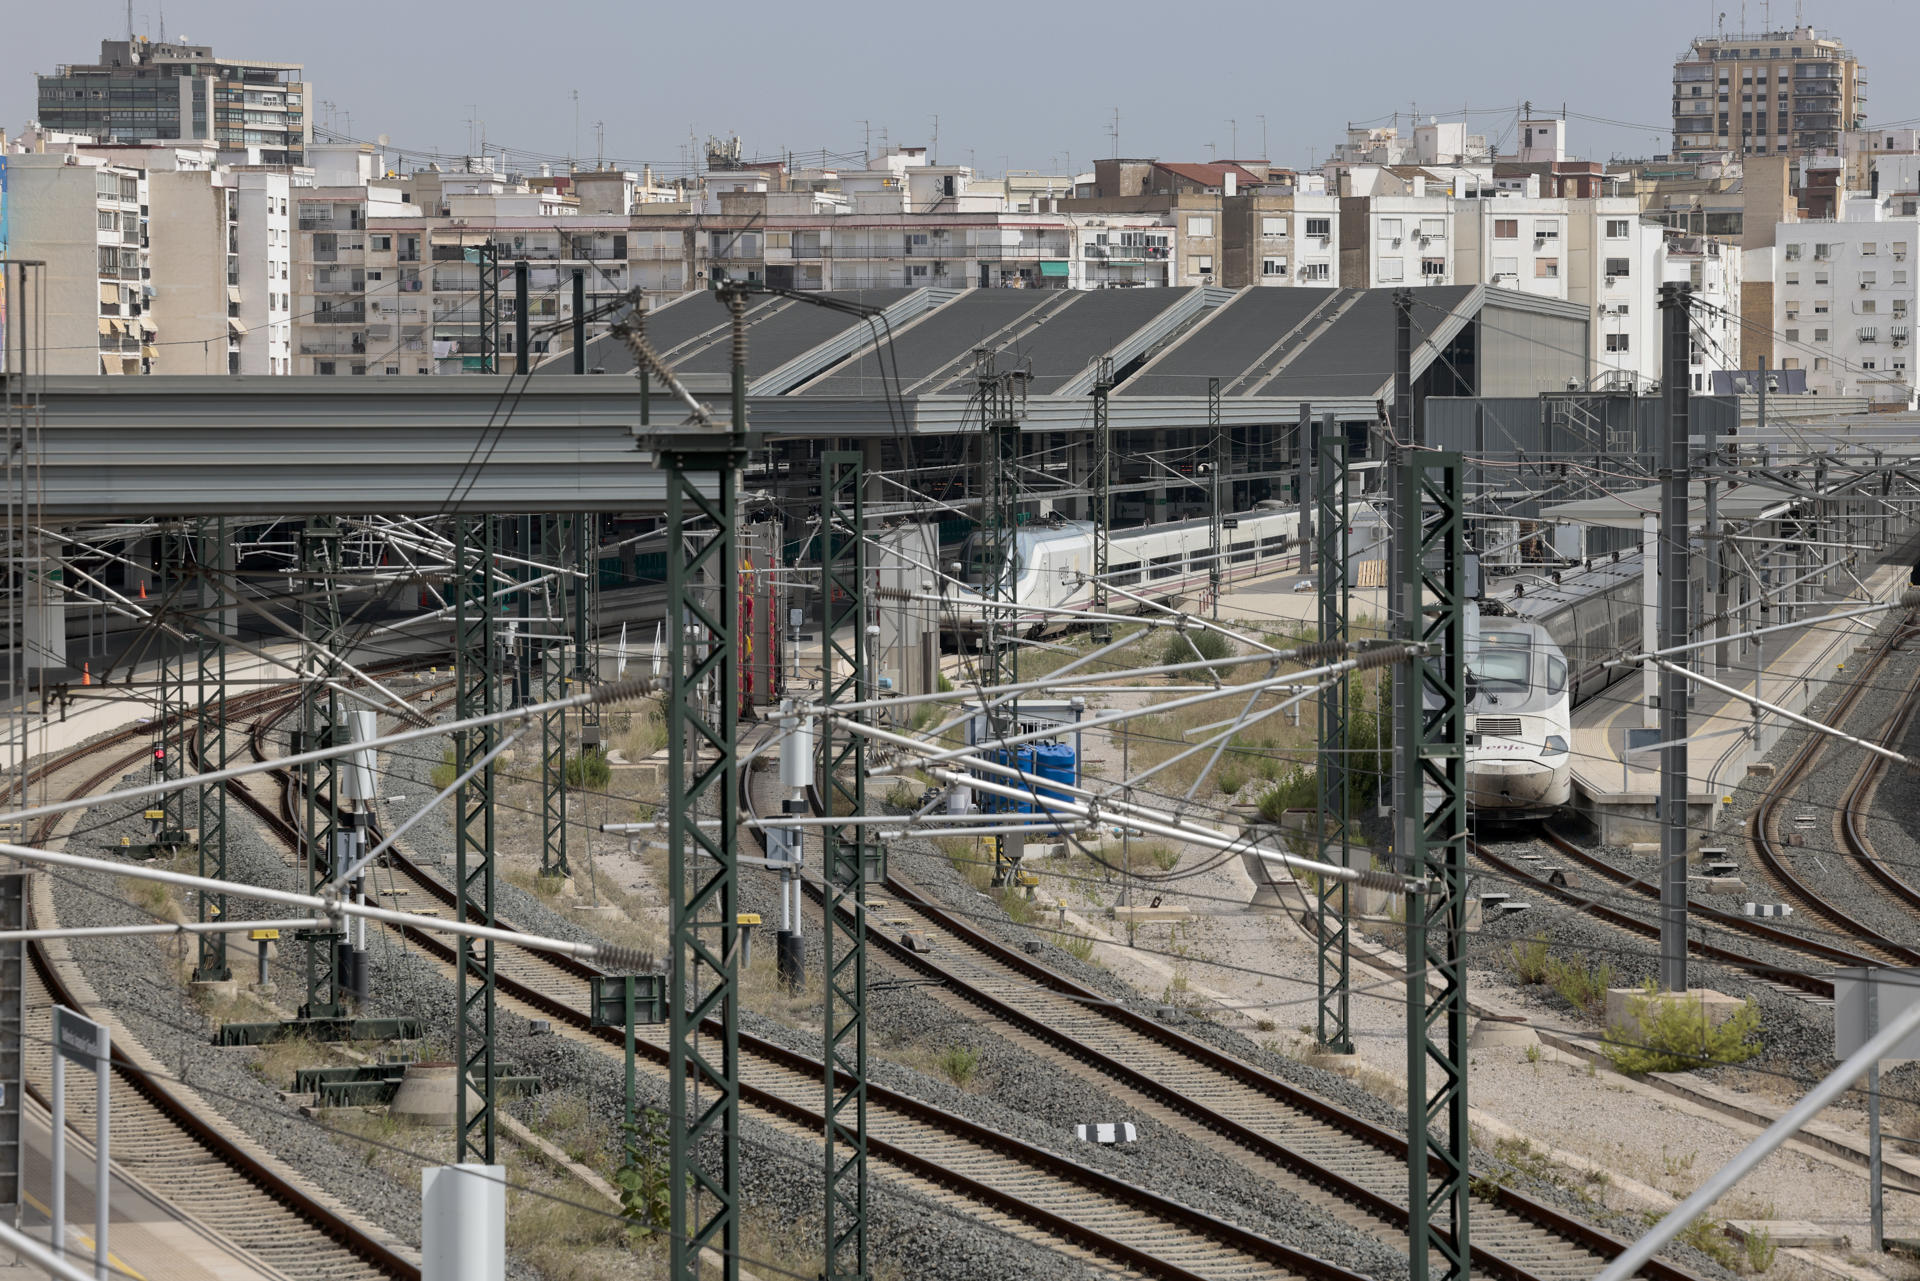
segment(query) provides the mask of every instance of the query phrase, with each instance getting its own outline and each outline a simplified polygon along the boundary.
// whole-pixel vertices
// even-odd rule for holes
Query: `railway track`
[[[1181,1281],[1300,1278],[1304,1281],[1351,1281],[1357,1274],[1170,1199],[907,1095],[868,1084],[869,1155],[877,1172],[935,1198],[983,1222],[1126,1276]],[[557,1030],[612,1057],[623,1052],[620,1030],[590,1027],[586,1006],[587,980],[599,971],[572,959],[503,946],[496,949],[497,992],[501,1007],[554,1022]],[[821,1061],[743,1032],[739,1037],[742,1103],[757,1118],[815,1143],[823,1131]],[[432,901],[435,915],[456,910],[455,895],[397,847],[390,852],[390,872],[412,901]],[[292,851],[298,835],[277,807],[247,790],[233,793]],[[402,926],[397,932],[452,976],[455,955],[443,934]],[[664,1078],[669,1057],[664,1028],[644,1028],[637,1045],[653,1075]],[[253,731],[248,740],[258,752],[261,734]]]
[[[937,980],[956,997],[988,1015],[997,1031],[1040,1057],[1118,1091],[1131,1106],[1191,1138],[1233,1156],[1273,1183],[1339,1221],[1405,1252],[1409,1219],[1405,1206],[1407,1147],[1405,1135],[1379,1127],[1193,1037],[1112,1002],[998,940],[936,904],[898,875],[888,876],[888,899],[869,902],[868,940],[908,974]],[[1477,1271],[1513,1281],[1569,1281],[1592,1276],[1627,1244],[1525,1194],[1503,1189],[1497,1198],[1474,1196],[1472,1244]],[[908,948],[899,939],[905,931],[945,940],[948,946],[927,954]],[[1657,1259],[1640,1275],[1672,1281],[1691,1275]],[[742,778],[748,813],[755,813],[749,775]],[[808,892],[818,903],[819,889],[809,881]]]
[[[1879,955],[1849,964],[1920,966],[1920,950],[1868,925],[1810,885],[1796,872],[1782,847],[1780,813],[1796,787],[1826,754],[1844,749],[1840,741],[1816,732],[1810,736],[1748,820],[1748,842],[1779,890],[1811,915],[1866,945]],[[1886,762],[1874,753],[1862,753],[1866,758],[1855,774],[1833,818],[1840,845],[1851,855],[1851,860],[1908,907],[1920,912],[1920,896],[1878,858],[1865,831],[1865,799],[1877,784]],[[1881,644],[1827,719],[1831,725],[1843,726],[1891,654],[1902,648],[1917,630],[1912,614]],[[1885,727],[1895,737],[1905,727],[1920,696],[1920,676],[1918,672]]]
[[[418,1280],[419,1265],[313,1194],[282,1167],[238,1141],[175,1086],[137,1067],[120,1033],[113,1047],[114,1162],[247,1252],[291,1277],[331,1281]],[[29,1091],[45,1105],[50,1087],[50,1010],[55,1002],[89,1014],[63,949],[35,940],[28,944],[26,1070]],[[138,739],[143,744],[61,790],[69,798],[88,794],[145,761],[153,727],[141,725],[56,755],[37,772],[47,782],[103,753]],[[92,1105],[90,1090],[69,1098],[69,1124],[85,1129]],[[241,713],[282,696],[270,689],[228,700],[230,708]],[[54,840],[60,816],[49,816],[35,824],[28,843]],[[59,924],[35,911],[33,925],[48,928]]]

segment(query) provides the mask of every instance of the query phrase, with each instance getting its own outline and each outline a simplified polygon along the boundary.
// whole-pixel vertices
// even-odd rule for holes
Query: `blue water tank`
[[[1030,746],[1022,745],[1015,748],[1000,748],[995,751],[993,758],[996,763],[1019,771],[1024,774],[1034,774],[1034,749]],[[1030,799],[1015,799],[997,796],[994,812],[1029,814],[1034,812],[1035,806]],[[1000,775],[991,775],[992,780],[1001,785],[1022,790],[1025,785],[1020,780]]]
[[[1070,786],[1077,785],[1077,763],[1075,751],[1071,745],[1062,743],[1037,743],[1032,750],[1033,764],[1031,772],[1045,779]],[[1077,800],[1068,792],[1053,788],[1040,788],[1041,795],[1064,801]],[[1045,807],[1039,807],[1046,813]]]

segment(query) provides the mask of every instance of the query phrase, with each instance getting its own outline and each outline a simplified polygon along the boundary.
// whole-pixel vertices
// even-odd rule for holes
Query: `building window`
[[[1864,271],[1859,274],[1859,283],[1862,288],[1870,288],[1874,286],[1876,282],[1876,273],[1872,271]]]
[[[1877,242],[1862,242],[1860,250],[1862,256],[1877,256]]]
[[[1821,357],[1814,357],[1813,370],[1816,372],[1825,372],[1828,368],[1828,362],[1827,358]]]
[[[1830,339],[1830,330],[1823,328],[1816,328],[1814,331],[1814,337],[1813,341],[1817,343],[1827,343]]]
[[[1402,237],[1402,224],[1400,218],[1380,218],[1379,223],[1379,238],[1392,240],[1398,242]]]
[[[1797,357],[1787,357],[1780,360],[1780,367],[1783,369],[1800,369],[1800,362]]]
[[[1623,257],[1610,257],[1605,260],[1605,274],[1610,277],[1627,277],[1630,273],[1631,259]]]
[[[119,217],[116,212],[109,210],[100,210],[98,214],[98,229],[111,232],[119,230]]]
[[[1830,306],[1827,300],[1823,299],[1816,299],[1814,303],[1813,310],[1814,314],[1819,315],[1829,314]]]
[[[1860,306],[1860,314],[1875,314],[1877,311],[1877,304],[1875,300],[1864,300]]]
[[[1559,275],[1559,260],[1555,258],[1540,258],[1535,260],[1535,279],[1557,279]]]
[[[1302,270],[1302,279],[1319,282],[1329,281],[1331,277],[1330,264],[1322,262],[1304,264]]]
[[[1818,270],[1815,274],[1814,283],[1818,285],[1825,285],[1830,283],[1830,276],[1828,271],[1824,270]]]
[[[1798,285],[1800,282],[1798,272],[1785,272],[1784,283],[1790,285]]]
[[[1404,279],[1404,260],[1397,258],[1389,258],[1380,260],[1379,267],[1379,279],[1384,282],[1396,282]]]
[[[1494,275],[1497,278],[1502,276],[1518,278],[1518,259],[1510,257],[1494,258]]]
[[[1606,237],[1612,239],[1627,238],[1630,233],[1630,220],[1624,219],[1608,219],[1606,223],[1605,233]]]
[[[328,361],[316,362],[315,371],[317,375],[326,375],[328,376],[336,374],[336,362]]]
[[[1789,243],[1784,248],[1784,261],[1798,261],[1802,258],[1803,245]]]
[[[1494,237],[1501,239],[1514,239],[1518,237],[1518,219],[1505,218],[1494,220]]]
[[[1872,358],[1863,358],[1860,363],[1861,369],[1865,371],[1871,371],[1876,369],[1876,361]]]
[[[1261,235],[1271,237],[1285,237],[1289,234],[1288,227],[1288,219],[1284,216],[1263,216],[1261,222]]]
[[[1265,258],[1262,262],[1262,277],[1285,276],[1287,268],[1285,259]]]
[[[1211,255],[1191,255],[1189,259],[1189,275],[1210,275],[1213,271],[1213,259]]]
[[[1798,329],[1790,328],[1784,331],[1785,341],[1792,343],[1798,342],[1800,338],[1800,332]]]
[[[369,237],[371,250],[382,252],[390,251],[392,246],[392,237],[388,235],[373,235]],[[397,372],[397,369],[392,371]]]
[[[1627,352],[1630,348],[1630,335],[1623,333],[1611,333],[1606,335],[1606,350],[1611,353]]]
[[[1830,260],[1832,248],[1831,243],[1815,243],[1814,248],[1814,258],[1816,262]]]
[[[1420,233],[1423,238],[1443,238],[1446,233],[1445,219],[1439,218],[1422,218],[1420,226]]]
[[[1422,277],[1430,279],[1443,277],[1446,273],[1446,262],[1444,258],[1435,258],[1430,257],[1422,259]]]
[[[1212,237],[1214,233],[1213,228],[1213,220],[1211,216],[1197,216],[1188,217],[1186,233],[1189,237]]]
[[[1305,234],[1310,237],[1331,238],[1331,219],[1323,217],[1310,217],[1305,220]]]
[[[1535,240],[1557,240],[1559,236],[1559,228],[1557,222],[1547,221],[1536,221],[1534,229]]]
[[[1857,334],[1858,340],[1863,343],[1878,342],[1878,328],[1871,326],[1858,328]]]

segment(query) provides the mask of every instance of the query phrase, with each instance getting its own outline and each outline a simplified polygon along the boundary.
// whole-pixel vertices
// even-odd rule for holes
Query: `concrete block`
[[[1108,917],[1123,923],[1129,921],[1137,923],[1184,920],[1190,918],[1191,910],[1184,906],[1165,906],[1157,907],[1135,906],[1113,906],[1108,909]]]
[[[1527,1048],[1541,1045],[1537,1034],[1524,1020],[1483,1017],[1475,1021],[1470,1035],[1469,1050],[1511,1049],[1523,1053]]]
[[[1630,1044],[1640,1039],[1640,1026],[1634,1011],[1636,1003],[1647,995],[1641,987],[1608,989],[1606,1001],[1606,1026],[1613,1036]],[[1745,1004],[1744,999],[1696,987],[1682,994],[1656,993],[1652,999],[1658,1002],[1682,1000],[1696,1002],[1702,1006],[1710,1026],[1718,1027],[1739,1011]]]
[[[1770,762],[1754,762],[1748,764],[1746,773],[1749,778],[1768,779],[1772,778],[1775,772],[1775,765]]]
[[[1745,1242],[1750,1236],[1764,1232],[1776,1247],[1791,1248],[1842,1249],[1847,1243],[1844,1235],[1805,1221],[1791,1220],[1728,1220],[1725,1233],[1737,1241]]]
[[[1636,856],[1655,857],[1660,856],[1661,848],[1659,842],[1635,842],[1628,845],[1629,854]]]
[[[1744,883],[1740,878],[1727,876],[1688,876],[1689,891],[1700,893],[1744,893]]]
[[[470,1115],[481,1106],[482,1101],[477,1092],[460,1081],[458,1069],[452,1062],[407,1064],[403,1078],[389,1107],[389,1115],[398,1121],[414,1124],[449,1127],[456,1122],[456,1090],[466,1088]]]

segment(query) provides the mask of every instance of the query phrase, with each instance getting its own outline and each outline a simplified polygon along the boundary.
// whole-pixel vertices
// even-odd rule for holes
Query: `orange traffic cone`
[[[83,686],[91,686],[90,666],[90,662],[83,662]]]
[[[143,600],[147,599],[147,592],[144,580],[142,580],[140,584],[140,592],[139,599]]]

